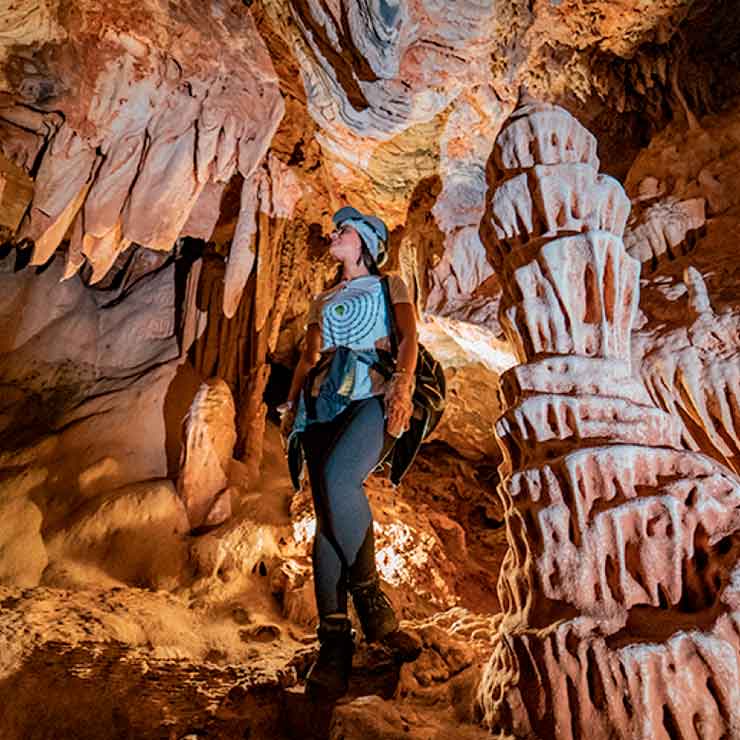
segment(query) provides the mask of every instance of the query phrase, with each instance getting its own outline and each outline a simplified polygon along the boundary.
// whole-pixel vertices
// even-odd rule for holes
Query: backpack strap
[[[385,300],[388,323],[390,331],[389,337],[391,346],[391,351],[394,361],[397,357],[398,353],[398,342],[396,328],[395,316],[393,304],[390,297],[390,290],[388,280],[388,275],[383,275],[380,280]]]

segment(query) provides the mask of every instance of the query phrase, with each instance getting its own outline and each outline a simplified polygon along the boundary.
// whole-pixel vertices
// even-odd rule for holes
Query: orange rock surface
[[[0,10],[0,738],[80,738],[411,738],[678,738],[740,737],[737,567],[740,454],[740,29],[734,2],[526,0],[183,0],[11,0]],[[403,668],[391,653],[361,643],[347,702],[315,711],[300,688],[316,649],[310,546],[314,524],[308,490],[292,492],[274,415],[300,351],[309,301],[334,278],[326,247],[333,211],[347,203],[382,217],[390,228],[388,269],[402,274],[419,317],[420,338],[444,366],[448,389],[446,414],[398,490],[376,475],[368,483],[382,578],[419,651]]]

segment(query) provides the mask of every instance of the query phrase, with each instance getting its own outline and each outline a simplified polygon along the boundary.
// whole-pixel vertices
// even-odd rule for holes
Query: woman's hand
[[[277,407],[277,410],[280,416],[280,432],[284,449],[287,449],[287,442],[294,425],[296,413],[295,403],[289,401]]]
[[[415,384],[415,378],[413,374],[405,372],[398,372],[393,375],[388,385],[385,396],[387,423],[387,431],[391,436],[398,438],[409,428],[410,420],[413,410],[412,398]]]

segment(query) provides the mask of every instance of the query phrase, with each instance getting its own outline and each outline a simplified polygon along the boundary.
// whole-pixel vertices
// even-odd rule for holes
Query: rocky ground
[[[226,524],[200,537],[176,526],[179,503],[168,481],[154,481],[77,513],[74,524],[55,534],[50,560],[36,588],[3,587],[0,593],[1,694],[0,733],[3,738],[269,738],[476,737],[474,695],[480,663],[484,660],[497,609],[494,578],[505,546],[502,514],[493,491],[493,473],[432,445],[397,491],[379,476],[370,480],[369,491],[376,518],[379,568],[419,655],[403,665],[398,653],[359,642],[350,694],[335,707],[310,707],[302,695],[302,680],[317,650],[309,549],[312,522],[308,492],[292,494],[275,426],[270,428],[261,486],[236,501],[234,515]],[[19,491],[12,466],[3,470],[4,491]],[[161,501],[156,515],[153,501]]]

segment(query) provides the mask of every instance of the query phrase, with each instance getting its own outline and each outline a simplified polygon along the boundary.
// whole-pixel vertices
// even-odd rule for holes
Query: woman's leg
[[[346,614],[348,580],[354,583],[370,580],[375,573],[372,515],[362,483],[377,464],[383,451],[385,439],[385,427],[382,399],[373,398],[354,403],[330,424],[311,425],[303,437],[317,520],[317,529],[313,552],[314,573],[318,613],[320,617],[338,613]]]

